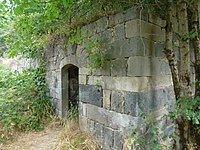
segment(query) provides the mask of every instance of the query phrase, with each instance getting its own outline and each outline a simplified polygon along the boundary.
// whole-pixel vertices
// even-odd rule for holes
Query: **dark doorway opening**
[[[68,88],[69,96],[69,102],[68,107],[69,109],[73,109],[78,107],[79,88],[78,77],[78,68],[76,66],[72,66],[68,69],[69,75],[69,90]]]
[[[71,65],[67,65],[62,68],[62,117],[67,119],[68,117],[72,117],[76,115],[78,116],[78,112],[79,94],[79,83],[78,79],[79,75],[79,71],[78,67],[75,66],[70,64]]]

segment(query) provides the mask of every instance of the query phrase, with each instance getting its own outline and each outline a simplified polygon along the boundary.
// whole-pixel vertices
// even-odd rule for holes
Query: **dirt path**
[[[0,150],[56,150],[59,143],[60,134],[62,130],[62,128],[60,127],[52,127],[38,133],[30,133],[19,137],[19,139],[15,142],[6,146],[2,147],[0,145]]]
[[[1,146],[1,143],[0,146],[0,150],[102,150],[93,139],[88,135],[80,131],[77,118],[71,120],[65,125],[61,125],[61,122],[56,120],[49,124],[44,131],[34,133],[34,132],[29,133],[27,134],[19,135],[17,140],[5,146]]]

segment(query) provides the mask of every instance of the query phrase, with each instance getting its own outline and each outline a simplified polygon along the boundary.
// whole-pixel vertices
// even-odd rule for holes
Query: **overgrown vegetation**
[[[40,67],[34,70],[30,69],[24,70],[22,74],[17,73],[10,70],[4,67],[0,67],[0,134],[1,138],[0,142],[4,142],[5,140],[13,138],[15,132],[19,132],[23,131],[24,132],[32,130],[36,131],[40,130],[44,128],[44,124],[50,121],[52,113],[52,111],[49,99],[47,96],[47,90],[44,75],[45,74],[44,69]]]
[[[44,147],[42,145],[42,148],[50,148],[48,149],[59,150],[101,150],[101,148],[94,141],[90,136],[80,131],[77,117],[72,117],[74,118],[69,119],[67,124],[63,123],[59,118],[55,117],[54,117],[50,123],[45,128],[45,130],[38,133],[32,132],[27,133],[29,134],[21,134],[20,138],[16,141],[10,143],[6,145],[2,145],[5,147],[1,147],[1,145],[0,144],[0,149],[2,148],[6,150],[21,149],[25,150],[31,148],[35,148],[35,146],[40,149],[41,144],[43,145],[44,143]],[[54,142],[53,144],[50,142]]]
[[[67,124],[65,125],[64,126],[62,133],[60,137],[60,141],[58,145],[56,150],[64,150],[68,149],[75,150],[101,150],[101,149],[98,145],[98,144],[94,142],[94,141],[90,136],[85,133],[81,132],[79,128],[78,117],[74,117],[70,119],[69,119]]]
[[[191,121],[193,125],[194,129],[192,130],[193,138],[197,138],[195,136],[200,134],[200,125],[199,127],[200,114],[198,110],[200,109],[200,98],[196,96],[195,100],[187,101],[188,97],[184,97],[186,99],[183,104],[181,100],[177,100],[177,105],[175,111],[169,113],[164,115],[158,119],[155,118],[152,112],[151,112],[147,114],[140,114],[143,119],[143,123],[139,127],[134,130],[133,131],[129,139],[127,139],[125,144],[127,149],[129,150],[136,149],[144,150],[148,149],[153,150],[171,150],[175,149],[175,145],[173,144],[177,138],[177,134],[175,132],[171,132],[176,129],[175,128],[175,121],[178,116],[184,116],[185,118],[186,119]],[[173,126],[171,123],[171,127],[167,126],[166,121],[170,119],[174,124]],[[191,149],[199,149],[199,147],[196,143]],[[167,130],[171,131],[168,133]],[[196,132],[198,133],[193,133]]]
[[[102,67],[105,61],[105,50],[106,52],[105,44],[100,37],[92,37],[92,34],[94,33],[90,33],[88,30],[86,33],[81,33],[81,30],[78,26],[78,28],[67,30],[66,29],[65,34],[69,36],[68,39],[66,46],[66,49],[68,46],[75,45],[82,45],[87,53],[88,63],[90,67],[91,70],[95,69],[100,68]]]
[[[96,20],[101,17],[116,13],[118,11],[123,10],[127,8],[132,6],[130,2],[119,1],[111,0],[113,1],[100,0],[102,1],[88,0],[71,0],[67,1],[63,0],[59,0],[53,1],[49,0],[43,1],[44,0],[32,1],[20,1],[4,0],[0,4],[4,11],[1,12],[5,15],[0,16],[2,29],[6,31],[2,36],[7,44],[9,50],[8,52],[10,56],[14,56],[18,54],[23,54],[28,57],[37,57],[39,52],[44,48],[49,41],[49,37],[54,36],[71,36],[72,31],[77,28]]]
[[[65,36],[69,36],[74,34],[68,35],[68,31],[84,25],[96,20],[100,17],[115,13],[136,5],[142,8],[145,7],[158,15],[167,22],[165,29],[166,33],[165,50],[166,58],[168,59],[172,75],[175,94],[177,104],[177,108],[174,115],[173,115],[177,125],[176,133],[181,139],[176,141],[181,145],[181,149],[185,148],[189,149],[197,144],[199,135],[197,131],[199,131],[198,125],[199,125],[199,107],[200,88],[199,84],[200,80],[200,47],[199,40],[200,36],[199,29],[199,0],[125,0],[118,0],[120,1],[112,0],[109,1],[105,0],[55,0],[57,1],[48,0],[23,1],[4,0],[0,4],[0,25],[3,31],[2,34],[3,40],[6,44],[10,56],[14,56],[18,54],[22,54],[27,57],[41,57],[43,55],[42,50],[48,41],[53,42],[48,37]],[[179,29],[177,35],[179,43],[180,57],[180,61],[176,60],[179,56],[175,56],[172,39],[174,31],[173,26],[172,15],[175,11],[178,27]],[[88,51],[91,55],[90,59],[95,68],[102,65],[102,58],[99,50],[95,51],[88,49]],[[190,79],[191,75],[191,64],[190,55],[193,55],[189,43],[193,44],[195,61],[193,63],[195,71],[195,82],[197,83],[195,86]],[[195,93],[193,95],[191,90],[194,85]],[[10,93],[15,90],[13,87]],[[195,137],[191,134],[196,134]],[[81,40],[77,37],[78,40]]]

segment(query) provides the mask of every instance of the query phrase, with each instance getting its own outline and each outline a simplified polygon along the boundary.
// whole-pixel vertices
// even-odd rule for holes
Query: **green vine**
[[[46,86],[45,79],[45,73],[43,67],[41,67],[34,69],[30,69],[24,70],[22,74],[19,74],[3,67],[0,67],[0,134],[1,138],[0,142],[5,142],[6,140],[14,138],[13,134],[16,132],[24,132],[32,130],[36,131],[40,130],[44,128],[44,124],[51,120],[51,116],[53,115],[51,106],[49,98],[47,95],[48,90]]]
[[[105,49],[106,51],[105,45],[100,38],[93,38],[89,32],[85,33],[81,33],[81,32],[80,28],[76,28],[74,29],[68,30],[70,31],[66,33],[69,38],[68,39],[66,47],[67,47],[74,44],[81,45],[85,48],[84,49],[87,53],[88,63],[91,69],[91,70],[101,68],[103,66],[105,59]]]
[[[88,58],[89,64],[91,68],[92,69],[96,69],[100,68],[104,65],[105,59],[105,52],[104,45],[102,41],[98,39],[92,39],[94,40],[90,40],[88,43],[87,47],[85,47],[85,49],[88,53]]]
[[[193,124],[195,128],[195,133],[196,131],[199,135],[200,133],[200,125],[199,127],[200,123],[200,97],[191,98],[187,97],[182,97],[182,98],[178,100],[176,104],[176,108],[174,112],[170,112],[170,117],[174,120],[180,116],[184,116],[185,118],[185,120],[189,120]]]

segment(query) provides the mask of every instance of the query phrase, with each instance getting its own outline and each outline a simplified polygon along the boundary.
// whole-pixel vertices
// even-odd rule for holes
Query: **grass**
[[[18,139],[15,141],[10,141],[5,145],[0,145],[0,150],[14,150],[12,149],[18,150],[37,149],[41,149],[45,150],[45,148],[47,148],[53,150],[102,150],[92,138],[87,134],[80,131],[77,117],[75,118],[69,119],[71,120],[67,124],[63,124],[61,120],[59,118],[55,117],[53,117],[51,122],[47,125],[43,131],[35,132],[31,131],[27,133],[18,133]]]
[[[64,127],[62,131],[60,136],[60,140],[58,146],[56,150],[90,150],[102,150],[92,138],[87,134],[80,131],[78,122],[78,118],[77,117],[68,121],[68,122]]]

